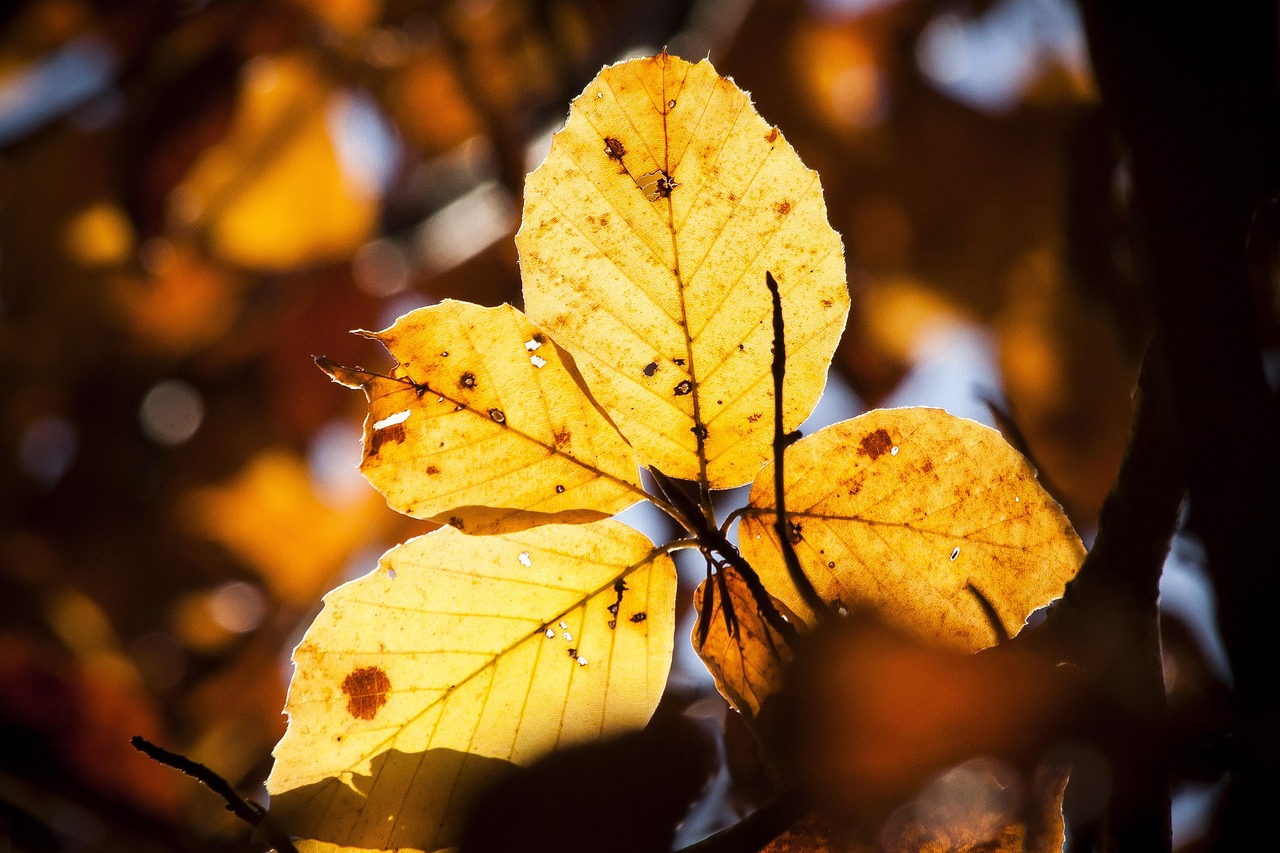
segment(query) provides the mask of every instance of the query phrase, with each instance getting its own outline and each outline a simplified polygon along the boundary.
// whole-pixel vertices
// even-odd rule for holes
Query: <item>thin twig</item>
[[[771,295],[774,339],[773,348],[772,375],[774,388],[774,442],[775,529],[788,573],[800,596],[820,620],[828,608],[803,571],[792,541],[785,501],[784,457],[786,448],[799,438],[799,433],[786,433],[783,422],[783,394],[786,358],[784,321],[779,287],[771,272],[766,271],[766,284]]]
[[[726,628],[733,639],[737,641],[740,637],[739,621],[736,614],[727,583],[726,573],[729,569],[728,564],[720,563],[717,567],[715,578],[721,597],[721,609],[725,622]]]
[[[139,736],[134,736],[130,742],[133,747],[158,763],[176,770],[194,779],[225,801],[227,810],[252,827],[264,829],[267,841],[281,853],[297,853],[296,848],[287,836],[273,829],[265,819],[267,810],[258,803],[246,800],[236,793],[228,781],[207,766],[181,755],[167,750]]]
[[[703,555],[706,562],[706,578],[702,588],[704,592],[697,624],[698,636],[698,650],[700,651],[705,645],[714,613],[715,585],[713,581],[713,565],[710,555],[704,551]]]

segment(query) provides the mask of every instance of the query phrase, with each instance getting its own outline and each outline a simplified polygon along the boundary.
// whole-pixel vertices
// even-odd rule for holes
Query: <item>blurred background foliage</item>
[[[741,85],[822,177],[833,226],[844,235],[854,305],[831,387],[847,414],[885,402],[944,405],[991,420],[979,398],[1001,399],[1080,530],[1091,527],[1122,453],[1144,321],[1128,288],[1120,222],[1126,179],[1101,127],[1077,12],[1066,0],[218,0],[17,0],[0,11],[0,354],[7,366],[0,391],[0,835],[19,849],[240,849],[247,836],[213,797],[132,752],[127,738],[138,733],[212,766],[251,795],[259,791],[282,728],[289,650],[334,584],[373,568],[378,553],[427,527],[392,513],[356,473],[362,401],[315,370],[313,353],[374,368],[383,356],[348,329],[381,329],[406,310],[451,296],[488,305],[521,300],[514,240],[525,173],[540,161],[571,100],[604,63],[661,49],[712,61]],[[728,755],[746,763],[741,732],[730,731]]]

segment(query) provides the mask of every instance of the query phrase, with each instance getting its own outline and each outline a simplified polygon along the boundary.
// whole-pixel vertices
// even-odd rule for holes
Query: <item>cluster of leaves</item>
[[[813,625],[869,610],[904,635],[953,650],[976,652],[1019,630],[1030,612],[1059,596],[1084,559],[1079,540],[1026,461],[992,430],[933,409],[879,410],[799,438],[795,431],[817,402],[849,309],[842,246],[829,224],[818,178],[737,87],[705,62],[690,64],[665,53],[605,68],[577,100],[545,163],[528,178],[519,247],[527,316],[508,306],[485,308],[451,300],[410,313],[374,337],[398,360],[385,375],[319,359],[331,378],[368,394],[362,471],[395,510],[446,526],[390,550],[372,573],[335,590],[295,653],[287,733],[274,752],[271,822],[310,849],[441,849],[457,843],[468,805],[512,764],[528,764],[553,750],[644,725],[661,697],[673,654],[676,580],[672,551],[696,548],[706,560],[707,579],[697,592],[694,643],[724,696],[752,724],[781,686],[795,646]],[[609,516],[641,500],[649,500],[685,530],[687,537],[659,545]],[[722,523],[714,513],[711,491],[753,483],[747,504]],[[738,547],[727,534],[736,516]]]

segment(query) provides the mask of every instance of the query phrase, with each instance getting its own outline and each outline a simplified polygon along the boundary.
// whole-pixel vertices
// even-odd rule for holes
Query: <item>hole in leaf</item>
[[[410,417],[411,411],[407,409],[376,421],[373,425],[373,430],[381,430],[391,426],[405,422]]]

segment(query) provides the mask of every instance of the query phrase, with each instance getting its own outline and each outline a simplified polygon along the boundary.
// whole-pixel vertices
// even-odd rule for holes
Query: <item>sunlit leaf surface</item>
[[[516,534],[472,538],[446,527],[388,551],[375,571],[332,592],[294,655],[295,671],[286,708],[291,719],[267,785],[272,795],[271,817],[284,829],[312,841],[311,848],[440,850],[456,842],[470,796],[511,764],[527,764],[553,749],[644,725],[657,705],[672,658],[675,579],[673,562],[639,533],[614,521],[583,525],[549,525]]]
[[[771,304],[764,273],[770,270],[781,286],[787,334],[786,426],[794,429],[816,404],[849,307],[841,238],[830,228],[817,174],[805,167],[778,129],[765,124],[743,92],[704,61],[693,65],[666,53],[605,68],[574,102],[566,128],[555,136],[547,161],[527,179],[523,224],[517,237],[527,309],[531,317],[575,353],[592,394],[609,410],[644,462],[672,475],[724,488],[748,482],[769,457],[772,434]]]
[[[568,355],[510,305],[486,309],[468,303],[450,300],[404,315],[389,329],[375,335],[400,362],[389,377],[321,362],[337,381],[365,389],[371,405],[365,424],[363,472],[393,508],[417,517],[437,520],[473,534],[514,529],[544,522],[581,522],[601,519],[643,498],[634,451],[582,389],[581,378]]]
[[[823,599],[849,607],[871,606],[887,621],[923,637],[973,651],[990,645],[997,639],[981,601],[989,602],[1008,634],[1016,634],[1032,611],[1058,597],[1083,560],[1085,549],[1059,507],[1040,486],[1030,465],[992,429],[937,409],[913,408],[874,411],[819,431],[788,448],[785,460],[787,508],[793,542],[805,573]],[[760,573],[766,587],[800,614],[809,613],[789,580],[775,533],[773,464],[758,476],[738,532],[744,555]]]

